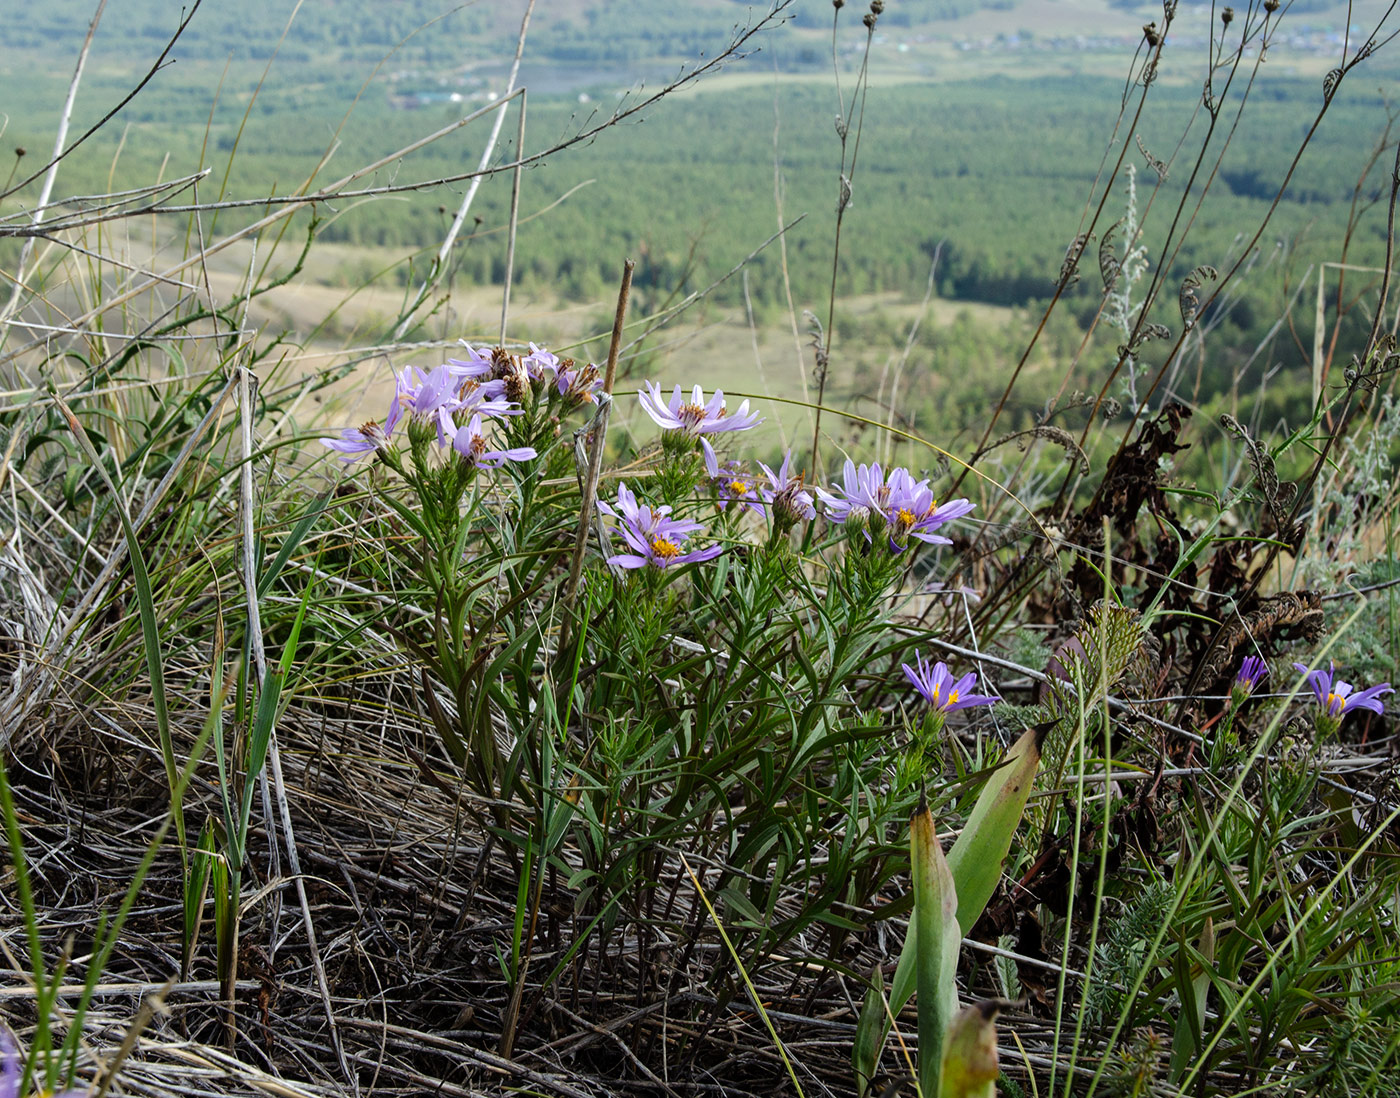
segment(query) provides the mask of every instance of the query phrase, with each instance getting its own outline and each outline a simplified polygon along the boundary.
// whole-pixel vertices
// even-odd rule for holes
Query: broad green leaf
[[[1042,744],[1055,722],[1046,722],[1027,729],[1008,751],[1003,762],[988,779],[961,833],[948,853],[947,862],[957,890],[959,922],[963,936],[969,933],[996,889],[1005,859],[1022,817],[1040,762]]]
[[[919,1082],[923,1095],[939,1095],[944,1040],[958,1007],[955,976],[962,936],[957,918],[958,900],[951,872],[942,851],[926,800],[922,802],[912,817],[910,827],[914,909],[913,925],[918,941],[915,960],[916,985],[918,996]]]

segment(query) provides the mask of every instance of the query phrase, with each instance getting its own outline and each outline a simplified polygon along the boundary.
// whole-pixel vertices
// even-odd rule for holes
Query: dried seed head
[[[27,155],[27,147],[19,146],[14,149],[16,158],[21,158]]]
[[[1267,13],[1272,14],[1277,11],[1280,6],[1279,0],[1265,0],[1264,9]]]
[[[1160,36],[1157,30],[1157,26],[1155,21],[1147,24],[1143,27],[1143,33],[1148,46],[1155,48],[1160,42]]]
[[[1222,25],[1227,26],[1233,21],[1234,15],[1233,7],[1224,7],[1221,13]]]
[[[870,7],[871,13],[877,16],[883,13],[884,7],[884,0],[872,0]]]
[[[833,8],[839,11],[844,6],[845,0],[832,0]]]
[[[873,31],[876,21],[876,16],[872,11],[863,17],[863,23],[866,28]]]

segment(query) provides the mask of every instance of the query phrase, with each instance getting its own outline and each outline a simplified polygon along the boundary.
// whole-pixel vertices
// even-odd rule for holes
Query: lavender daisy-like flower
[[[393,404],[386,422],[387,431],[391,434],[406,412],[417,422],[432,424],[436,429],[440,446],[449,445],[449,438],[457,429],[453,415],[462,405],[458,392],[462,378],[449,364],[443,364],[426,373],[416,367],[406,367],[396,375],[396,389]]]
[[[828,519],[861,530],[870,542],[874,534],[888,530],[891,549],[899,553],[907,546],[910,536],[931,544],[951,544],[951,540],[933,532],[940,526],[973,510],[975,506],[964,498],[938,505],[927,480],[916,481],[905,467],[896,467],[886,476],[879,464],[857,466],[847,458],[843,471],[843,483],[835,489],[840,495],[818,489]]]
[[[938,505],[926,479],[916,483],[908,470],[901,467],[891,471],[888,484],[888,497],[884,512],[885,519],[889,527],[891,547],[898,552],[906,546],[910,536],[930,544],[952,544],[951,539],[932,532],[947,522],[970,513],[976,506],[964,498]]]
[[[493,351],[487,348],[474,348],[464,340],[459,340],[466,353],[466,358],[449,359],[447,365],[453,368],[458,377],[481,380],[488,378],[493,374]]]
[[[932,708],[938,712],[947,713],[974,706],[989,705],[1001,700],[999,696],[984,696],[967,693],[976,685],[976,673],[969,673],[955,681],[945,663],[940,661],[932,665],[922,656],[916,656],[916,668],[906,664],[901,665],[908,680]]]
[[[709,482],[716,489],[723,504],[747,508],[759,514],[765,513],[759,491],[752,478],[745,475],[737,462],[729,461],[721,465],[715,451],[708,441],[702,437],[701,444]]]
[[[655,508],[637,502],[635,495],[624,485],[620,485],[616,507],[600,500],[598,506],[601,511],[620,520],[616,528],[634,552],[614,554],[606,563],[628,569],[636,569],[651,566],[662,569],[675,565],[712,559],[720,554],[722,549],[718,544],[684,553],[683,546],[693,532],[702,528],[698,521],[670,519],[671,507],[664,505]]]
[[[1240,668],[1231,686],[1231,702],[1236,706],[1242,705],[1269,673],[1266,662],[1258,656],[1247,656],[1243,660]]]
[[[498,450],[492,450],[484,436],[481,414],[474,414],[467,424],[456,430],[452,445],[472,466],[480,468],[496,468],[510,461],[524,461],[539,456],[533,447],[521,447]]]
[[[657,424],[668,431],[674,431],[689,439],[705,434],[744,430],[754,427],[763,421],[761,417],[749,412],[749,403],[746,399],[733,415],[727,413],[723,392],[717,389],[709,402],[705,402],[702,388],[698,385],[693,388],[689,402],[683,399],[680,385],[676,385],[669,402],[664,401],[661,388],[651,382],[645,382],[639,396],[643,408]]]
[[[369,421],[359,428],[343,428],[339,438],[321,438],[322,444],[341,453],[341,461],[352,462],[382,449],[387,450],[389,444],[388,433],[374,421]]]
[[[1394,691],[1389,683],[1382,683],[1354,693],[1353,685],[1335,677],[1335,663],[1330,661],[1328,670],[1309,670],[1305,664],[1294,662],[1293,667],[1306,675],[1306,681],[1317,699],[1319,708],[1315,718],[1317,730],[1322,734],[1333,734],[1338,729],[1345,714],[1357,710],[1364,710],[1380,715],[1385,711],[1379,697]]]
[[[523,357],[522,362],[527,372],[532,379],[549,381],[556,378],[560,370],[561,360],[551,352],[532,342],[529,345],[532,353]]]
[[[870,538],[869,528],[872,517],[882,522],[884,511],[889,499],[889,491],[882,468],[878,463],[856,466],[849,458],[844,462],[842,484],[835,487],[840,496],[818,487],[817,492],[824,505],[824,511],[829,521],[859,528]]]
[[[469,379],[463,383],[456,416],[477,414],[486,417],[501,417],[521,415],[525,410],[518,405],[501,397],[494,382],[479,383]]]
[[[634,493],[623,483],[619,483],[616,505],[610,505],[607,501],[599,500],[597,504],[599,509],[610,516],[621,519],[623,523],[632,524],[642,523],[637,529],[649,529],[648,523],[654,521],[654,517],[667,515],[672,510],[668,505],[654,509],[647,505],[639,503]],[[699,524],[695,522],[694,526],[698,528]]]
[[[776,474],[764,463],[758,463],[768,480],[768,484],[759,486],[760,494],[765,503],[772,507],[775,520],[782,529],[788,529],[801,520],[810,521],[816,517],[813,495],[805,489],[802,474],[792,474],[791,468],[792,454],[788,451],[779,470]]]

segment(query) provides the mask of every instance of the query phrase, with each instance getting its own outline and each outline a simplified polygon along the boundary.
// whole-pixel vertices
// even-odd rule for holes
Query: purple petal
[[[1353,709],[1364,709],[1377,714],[1383,714],[1384,710],[1383,703],[1379,700],[1380,696],[1393,692],[1389,683],[1383,683],[1368,688],[1352,696],[1346,698],[1345,708],[1348,712]]]

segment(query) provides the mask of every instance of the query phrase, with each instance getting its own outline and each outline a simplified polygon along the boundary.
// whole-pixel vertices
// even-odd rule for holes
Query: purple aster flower
[[[769,482],[767,486],[760,486],[760,494],[764,501],[772,507],[775,520],[782,529],[790,528],[800,520],[813,520],[816,514],[813,497],[804,487],[802,474],[791,473],[792,451],[788,451],[777,474],[760,461],[759,465]]]
[[[649,565],[662,569],[675,565],[712,559],[723,551],[719,545],[683,553],[683,547],[692,532],[702,528],[699,522],[669,518],[671,507],[664,505],[654,508],[637,502],[635,495],[624,485],[619,485],[617,504],[613,507],[604,501],[599,501],[598,506],[601,511],[621,520],[616,528],[634,552],[616,554],[608,558],[607,563],[628,569],[638,569]]]
[[[21,1053],[14,1035],[6,1024],[0,1022],[0,1098],[21,1098],[23,1063]],[[80,1088],[65,1090],[51,1096],[51,1098],[83,1098],[88,1091]]]
[[[461,378],[449,365],[441,365],[426,373],[416,367],[406,367],[396,375],[396,388],[393,405],[385,425],[391,434],[406,412],[418,422],[434,424],[440,446],[448,446],[449,436],[457,431],[453,415],[462,404],[458,394]]]
[[[654,510],[647,505],[639,504],[634,493],[623,483],[619,483],[616,507],[600,499],[597,505],[604,513],[629,523],[635,523],[645,510],[647,517],[657,514],[666,515],[672,509],[667,505]]]
[[[702,437],[701,444],[709,482],[718,492],[722,505],[734,504],[763,515],[764,510],[757,487],[752,479],[743,473],[739,463],[732,461],[720,465],[715,451],[708,441]]]
[[[910,536],[930,544],[952,544],[951,539],[931,532],[951,520],[971,513],[975,506],[965,498],[938,505],[926,479],[916,483],[907,469],[897,468],[890,472],[888,486],[888,497],[884,511],[884,517],[890,529],[891,548],[901,552]]]
[[[466,357],[461,359],[449,359],[447,364],[453,368],[458,377],[480,380],[491,377],[493,370],[492,350],[482,348],[474,348],[464,340],[459,341],[466,351]]]
[[[669,431],[675,431],[688,438],[706,434],[750,429],[762,422],[762,418],[749,412],[749,403],[746,399],[732,416],[727,413],[722,391],[717,389],[709,402],[705,403],[702,388],[698,385],[693,388],[690,401],[684,402],[680,385],[676,386],[669,402],[664,402],[661,388],[650,381],[639,394],[643,408],[659,426]]]
[[[560,361],[555,383],[558,392],[564,399],[566,404],[571,408],[583,403],[596,403],[598,392],[603,388],[603,379],[596,364],[588,363],[577,367],[572,359],[565,358]]]
[[[668,505],[653,507],[639,502],[634,494],[625,484],[620,482],[615,506],[601,500],[597,502],[598,509],[610,516],[621,520],[619,529],[631,529],[645,537],[656,531],[663,520],[667,522],[672,533],[686,535],[702,527],[697,521],[669,519],[672,508]]]
[[[1244,659],[1231,687],[1231,700],[1234,705],[1239,706],[1248,698],[1269,673],[1266,662],[1258,656],[1248,656]]]
[[[817,492],[824,505],[824,511],[829,521],[861,528],[869,539],[870,520],[877,517],[883,522],[883,512],[890,496],[883,471],[878,463],[868,466],[862,463],[858,468],[848,457],[843,468],[843,483],[836,488],[839,496],[818,487]]]
[[[950,520],[963,516],[975,508],[967,499],[952,500],[939,507],[926,479],[916,482],[908,470],[902,467],[891,469],[887,479],[879,464],[857,466],[847,458],[843,471],[843,484],[837,487],[838,495],[818,489],[828,519],[861,529],[869,541],[874,534],[888,529],[891,548],[898,553],[906,547],[911,536],[930,544],[951,544],[951,540],[932,532]]]
[[[966,693],[976,685],[976,673],[969,673],[955,682],[946,664],[941,661],[931,666],[922,656],[916,656],[916,668],[906,664],[901,665],[908,680],[933,709],[943,714],[978,705],[989,705],[1001,700],[998,696],[983,696]]]
[[[523,357],[522,362],[527,372],[532,379],[549,381],[557,377],[562,361],[554,354],[530,341],[531,354]]]
[[[525,411],[518,404],[505,400],[500,394],[499,382],[479,383],[469,379],[463,383],[456,414],[459,416],[475,414],[485,417],[500,417],[520,415]]]
[[[472,466],[480,468],[496,468],[508,461],[525,461],[537,457],[537,451],[531,447],[521,447],[502,450],[492,450],[484,437],[481,414],[474,414],[466,425],[456,430],[452,445]]]
[[[1329,670],[1309,670],[1305,664],[1294,662],[1293,667],[1306,675],[1306,681],[1318,700],[1317,728],[1322,732],[1335,732],[1345,714],[1357,710],[1366,710],[1379,715],[1385,711],[1379,696],[1393,692],[1389,683],[1383,683],[1355,693],[1353,685],[1335,678],[1335,663],[1329,661]]]
[[[369,421],[359,428],[343,428],[340,439],[321,438],[324,445],[342,454],[342,461],[351,462],[382,449],[387,450],[389,444],[387,432],[374,421]]]

